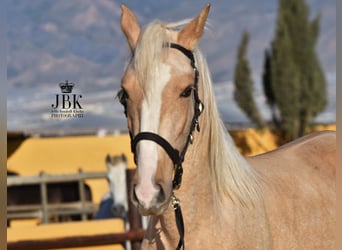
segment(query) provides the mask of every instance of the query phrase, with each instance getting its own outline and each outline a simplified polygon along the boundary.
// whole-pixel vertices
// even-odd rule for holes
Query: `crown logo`
[[[64,82],[59,83],[59,87],[60,87],[62,93],[71,93],[73,88],[75,84],[71,82],[67,82],[69,81],[67,80]]]

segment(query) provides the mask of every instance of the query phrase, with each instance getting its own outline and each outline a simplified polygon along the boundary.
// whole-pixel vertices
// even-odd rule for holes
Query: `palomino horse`
[[[132,198],[142,214],[151,216],[142,247],[144,249],[180,249],[183,245],[187,249],[310,249],[334,249],[335,213],[335,167],[336,137],[335,132],[324,132],[307,136],[271,152],[255,157],[245,158],[239,154],[219,117],[207,64],[197,46],[202,35],[210,7],[208,4],[196,18],[180,27],[180,23],[168,24],[154,21],[141,30],[134,13],[122,5],[121,26],[130,47],[132,55],[122,79],[122,87],[118,95],[125,109],[137,171],[133,187]]]

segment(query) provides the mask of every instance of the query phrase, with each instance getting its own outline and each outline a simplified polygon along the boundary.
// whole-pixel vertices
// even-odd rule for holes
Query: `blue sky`
[[[33,131],[81,129],[98,130],[102,128],[125,128],[125,121],[121,107],[114,97],[119,87],[121,74],[129,54],[125,39],[121,33],[119,21],[120,15],[119,3],[115,1],[87,0],[60,1],[37,0],[14,0],[8,2],[7,30],[8,44],[7,60],[8,78],[7,113],[7,125],[9,130]],[[260,82],[262,70],[264,50],[268,47],[273,37],[276,16],[277,0],[241,1],[236,0],[224,1],[213,0],[209,18],[210,28],[205,34],[200,46],[207,59],[214,81],[214,87],[221,114],[224,121],[229,123],[248,122],[243,113],[237,108],[232,96],[233,90],[232,76],[235,64],[236,49],[243,30],[248,29],[251,33],[251,38],[248,56],[252,67],[255,84],[255,96],[259,107],[266,118],[269,114],[263,96]],[[336,2],[331,0],[326,1],[310,0],[312,17],[319,9],[322,13],[321,34],[317,50],[328,80],[329,104],[326,110],[318,118],[318,122],[334,122],[336,118]],[[155,18],[169,21],[175,21],[197,15],[208,1],[173,1],[169,0],[157,1],[148,0],[143,2],[123,1],[135,11],[142,26]],[[59,92],[58,83],[66,80],[75,82],[75,92],[84,96],[82,100],[85,110],[85,116],[81,119],[49,119],[51,105]]]

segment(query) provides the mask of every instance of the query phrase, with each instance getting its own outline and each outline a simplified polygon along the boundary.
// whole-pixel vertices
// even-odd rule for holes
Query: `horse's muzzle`
[[[151,188],[147,189],[147,188],[141,185],[134,185],[132,192],[132,198],[133,202],[136,206],[138,209],[140,214],[145,216],[150,215],[159,215],[163,213],[168,206],[169,202],[170,199],[167,199],[163,188],[162,185],[155,185],[151,191]]]

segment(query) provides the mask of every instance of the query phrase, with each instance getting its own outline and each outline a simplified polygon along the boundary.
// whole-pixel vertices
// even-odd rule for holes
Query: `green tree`
[[[262,77],[262,79],[264,94],[266,98],[266,102],[270,108],[272,117],[272,121],[278,128],[280,125],[280,123],[277,117],[277,111],[275,98],[272,87],[271,70],[271,54],[269,50],[265,50],[265,59],[263,69],[264,69]]]
[[[279,5],[275,36],[272,42],[270,52],[265,53],[265,58],[263,80],[264,91],[268,103],[271,109],[273,124],[282,134],[288,141],[304,134],[306,127],[319,112],[323,111],[326,105],[326,81],[316,51],[316,46],[319,34],[319,30],[320,14],[310,22],[308,7],[304,0],[279,0]]]
[[[253,93],[253,81],[251,78],[251,72],[249,64],[246,56],[247,52],[247,49],[249,41],[249,32],[245,31],[242,36],[242,38],[238,49],[237,58],[237,63],[235,68],[234,79],[235,89],[234,94],[234,98],[238,105],[251,121],[259,128],[263,127],[264,123],[258,110],[254,100]]]

